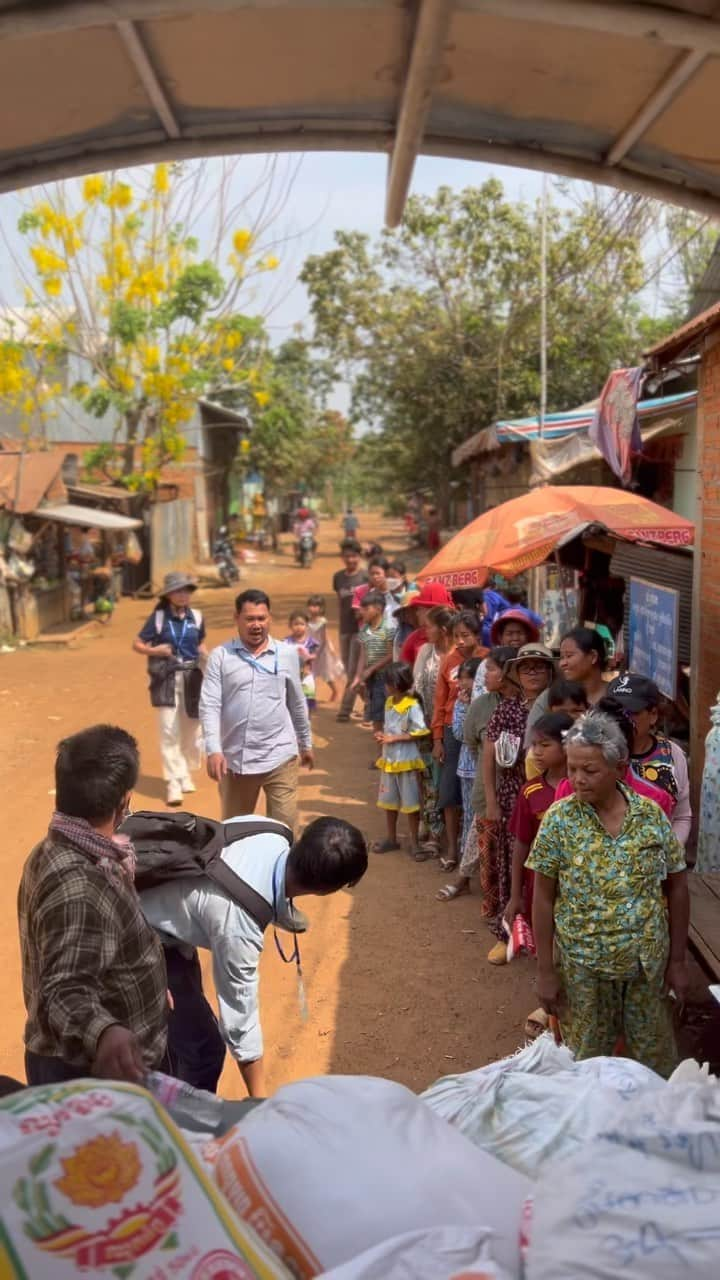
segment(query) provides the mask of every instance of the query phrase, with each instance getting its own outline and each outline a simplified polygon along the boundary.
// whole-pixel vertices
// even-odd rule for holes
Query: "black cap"
[[[661,699],[661,694],[656,683],[649,678],[628,672],[609,683],[607,694],[613,698],[629,712],[634,712],[651,709],[658,706]]]

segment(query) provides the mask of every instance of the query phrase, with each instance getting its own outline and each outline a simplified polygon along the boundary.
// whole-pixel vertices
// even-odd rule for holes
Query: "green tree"
[[[450,453],[460,441],[499,418],[537,412],[539,398],[540,206],[509,202],[499,181],[491,179],[480,187],[456,192],[441,187],[434,197],[410,199],[402,226],[373,240],[356,232],[336,232],[334,249],[308,259],[300,276],[309,291],[315,341],[352,385],[351,419],[364,422],[373,434],[362,442],[362,458],[374,462],[374,485],[392,493],[430,483],[441,501],[446,500],[451,476]],[[615,197],[605,204],[592,196],[575,205],[551,206],[548,219],[548,411],[566,408],[593,397],[616,362],[630,363],[640,354],[642,339],[638,293],[643,284],[643,243],[653,212],[633,197]]]
[[[718,238],[717,226],[709,219],[677,206],[667,206],[663,211],[664,232],[658,254],[657,270],[660,280],[660,288],[667,316],[673,328],[682,323],[700,285]]]
[[[21,264],[27,300],[23,338],[20,342],[10,323],[0,339],[0,402],[23,416],[27,432],[42,435],[43,425],[63,389],[57,378],[57,366],[68,356],[80,361],[85,374],[70,390],[87,412],[100,418],[113,412],[117,425],[115,450],[98,452],[97,464],[118,475],[131,488],[155,485],[165,462],[181,457],[185,443],[183,429],[194,414],[198,397],[232,391],[256,411],[267,406],[265,331],[260,317],[246,315],[239,304],[253,275],[277,269],[278,259],[261,246],[263,228],[242,226],[243,204],[233,206],[227,194],[231,169],[222,168],[215,193],[215,228],[206,238],[211,250],[204,255],[192,229],[203,197],[206,166],[157,166],[152,171],[138,170],[131,178],[115,173],[88,177],[81,183],[55,187],[26,207],[18,223],[27,244],[27,260]]]
[[[270,399],[268,405],[257,417],[250,445],[249,460],[263,475],[268,492],[274,493],[297,488],[319,496],[342,475],[354,452],[350,424],[339,414],[327,407],[333,384],[331,369],[327,362],[314,357],[309,344],[301,338],[291,338],[270,355],[266,379]]]

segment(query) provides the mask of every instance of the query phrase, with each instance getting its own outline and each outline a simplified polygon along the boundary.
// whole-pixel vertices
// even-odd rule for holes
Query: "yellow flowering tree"
[[[261,246],[268,226],[239,226],[243,205],[231,208],[225,171],[214,194],[215,226],[202,237],[213,253],[203,255],[193,227],[199,215],[214,204],[206,186],[207,166],[159,166],[134,172],[131,181],[119,174],[93,175],[71,186],[60,185],[24,209],[18,225],[27,245],[27,257],[20,264],[27,294],[21,325],[6,324],[0,335],[0,401],[20,415],[28,433],[38,432],[63,388],[57,373],[65,360],[81,372],[69,391],[88,413],[100,418],[112,413],[116,419],[115,446],[105,447],[105,469],[132,488],[154,486],[165,463],[181,458],[185,445],[184,429],[194,415],[198,396],[218,394],[260,411],[267,403],[266,377],[269,360],[262,317],[246,315],[239,304],[252,289],[253,276],[276,270],[280,261]]]

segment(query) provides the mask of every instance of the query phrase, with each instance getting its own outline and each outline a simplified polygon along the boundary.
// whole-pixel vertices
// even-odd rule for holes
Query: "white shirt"
[[[141,907],[147,920],[165,940],[210,950],[212,956],[214,981],[217,993],[220,1029],[231,1056],[240,1063],[255,1061],[263,1055],[263,1040],[259,1014],[258,967],[264,943],[264,933],[250,914],[207,876],[179,878],[140,893]],[[282,836],[270,833],[248,837],[229,845],[222,858],[274,908],[276,916],[289,915],[289,905],[285,893],[285,876],[289,845]],[[234,823],[258,821],[253,814],[227,820]]]

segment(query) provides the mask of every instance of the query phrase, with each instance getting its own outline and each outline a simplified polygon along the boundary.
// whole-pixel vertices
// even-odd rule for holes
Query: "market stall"
[[[125,537],[142,526],[142,521],[124,515],[67,503],[39,507],[22,518],[22,550],[16,547],[16,559],[20,567],[12,586],[15,631],[20,639],[32,640],[50,628],[83,617],[86,609],[93,604],[99,592],[111,595],[114,570],[125,554]]]
[[[417,575],[420,581],[438,580],[451,589],[484,587],[490,576],[524,580],[530,605],[546,619],[546,640],[557,647],[561,633],[580,622],[600,629],[614,661],[653,679],[668,699],[676,703],[683,720],[688,715],[693,522],[627,490],[590,486],[545,487],[532,491],[488,511],[458,532]]]

